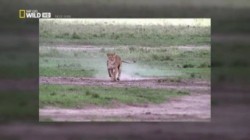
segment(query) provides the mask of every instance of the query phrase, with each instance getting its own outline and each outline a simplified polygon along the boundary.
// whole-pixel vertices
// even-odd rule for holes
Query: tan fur
[[[108,55],[107,66],[109,77],[111,77],[112,81],[120,80],[121,68],[122,62],[121,57],[117,55],[114,53],[109,53],[108,52],[107,57]]]

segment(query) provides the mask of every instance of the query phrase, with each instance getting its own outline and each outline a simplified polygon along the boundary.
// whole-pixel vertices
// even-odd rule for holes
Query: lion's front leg
[[[117,66],[114,70],[114,78],[115,82],[117,80],[119,81],[119,79],[120,78],[116,79],[117,75],[119,72],[119,70]]]
[[[112,75],[112,69],[108,68],[108,73],[110,78]]]
[[[115,81],[115,69],[111,69],[113,68],[109,69],[110,76],[112,81]]]
[[[113,69],[113,74],[112,81],[116,81],[116,69]]]

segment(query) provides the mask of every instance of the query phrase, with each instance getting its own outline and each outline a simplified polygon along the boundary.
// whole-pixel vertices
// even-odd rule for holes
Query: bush
[[[154,54],[153,53],[152,58],[153,60],[164,61],[172,61],[173,59],[169,56],[163,56],[162,54],[162,56]]]
[[[195,73],[191,73],[190,76],[191,78],[195,78]]]
[[[185,64],[184,63],[183,68],[193,68],[195,66],[192,64]]]
[[[131,52],[135,51],[135,47],[129,47],[129,51]]]
[[[80,39],[80,36],[74,32],[72,35],[72,39]]]
[[[205,68],[210,67],[210,65],[206,63],[203,63],[199,65],[198,68]]]

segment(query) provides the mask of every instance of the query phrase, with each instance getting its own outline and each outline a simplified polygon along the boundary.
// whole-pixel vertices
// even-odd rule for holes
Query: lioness
[[[109,76],[110,78],[111,76],[112,81],[120,80],[121,68],[121,66],[122,62],[121,57],[114,53],[107,53],[108,60],[107,61],[107,68]],[[118,76],[116,75],[118,74]],[[117,79],[116,77],[117,76]]]

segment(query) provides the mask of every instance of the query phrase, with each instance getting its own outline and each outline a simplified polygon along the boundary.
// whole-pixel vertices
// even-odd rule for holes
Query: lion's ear
[[[107,53],[107,56],[110,56],[110,53]]]

